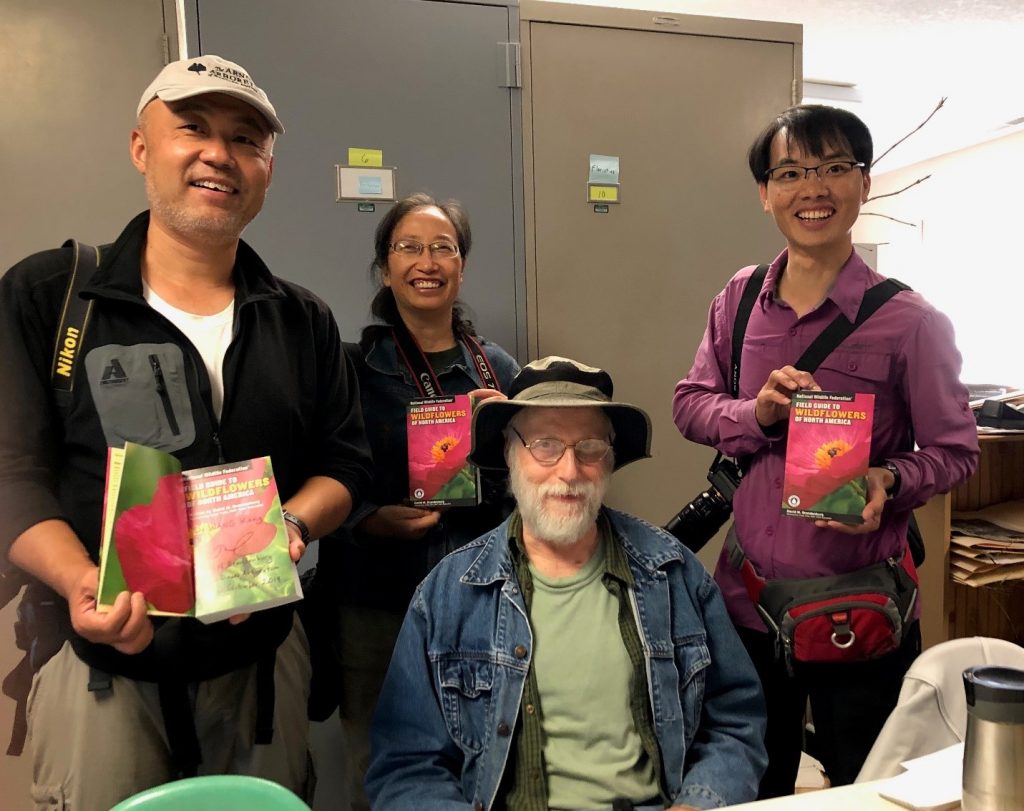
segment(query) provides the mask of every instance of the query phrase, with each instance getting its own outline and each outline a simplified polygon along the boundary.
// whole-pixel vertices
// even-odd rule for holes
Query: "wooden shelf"
[[[949,575],[949,554],[951,514],[957,510],[976,510],[998,502],[1024,498],[1024,434],[980,435],[981,455],[976,473],[951,493],[936,497],[916,512],[927,549],[926,561],[921,570],[922,607],[922,631],[925,647],[950,639],[978,635],[1002,638],[1024,645],[1024,581],[978,587],[972,587],[954,582]]]

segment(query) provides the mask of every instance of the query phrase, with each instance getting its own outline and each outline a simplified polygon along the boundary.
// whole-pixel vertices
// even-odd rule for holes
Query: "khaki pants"
[[[105,811],[120,801],[143,790],[175,779],[155,684],[114,676],[111,690],[88,692],[89,669],[67,643],[35,676],[28,702],[28,742],[33,761],[32,808],[49,811]],[[256,665],[195,685],[195,725],[201,752],[200,774],[245,774],[268,778],[309,799],[313,785],[308,746],[308,725],[306,710],[310,673],[308,647],[303,630],[297,625],[277,651],[275,675],[274,735],[271,744],[255,746]]]
[[[365,793],[364,782],[370,756],[369,736],[372,719],[404,616],[401,612],[341,605],[340,650],[342,665],[342,679],[339,712],[343,734],[342,764],[349,801],[347,811],[369,811],[370,806]]]

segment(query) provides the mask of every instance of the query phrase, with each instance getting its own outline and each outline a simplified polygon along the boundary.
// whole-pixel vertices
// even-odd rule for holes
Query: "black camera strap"
[[[753,272],[745,284],[734,322],[732,340],[730,383],[730,393],[734,399],[738,399],[739,393],[739,382],[741,358],[747,325],[755,303],[760,293],[769,268],[769,264],[760,264]],[[718,451],[709,471],[709,477],[724,456]]]
[[[769,268],[769,264],[760,264],[748,279],[745,285],[735,318],[732,335],[730,391],[734,400],[739,397],[739,381],[741,357],[747,325],[755,303],[760,293]]]
[[[400,318],[397,324],[392,326],[392,335],[400,356],[412,375],[414,381],[422,397],[437,397],[443,395],[443,390],[435,372],[415,338]],[[458,330],[455,337],[465,345],[474,362],[482,387],[500,391],[498,380],[482,347],[475,337]]]

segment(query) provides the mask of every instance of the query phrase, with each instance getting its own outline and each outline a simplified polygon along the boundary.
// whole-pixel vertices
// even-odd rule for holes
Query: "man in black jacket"
[[[205,626],[192,619],[150,619],[143,594],[122,592],[109,612],[96,611],[97,570],[107,448],[133,441],[175,454],[185,469],[271,455],[288,528],[291,556],[297,562],[307,542],[338,527],[369,480],[369,460],[353,372],[345,360],[337,327],[327,305],[305,289],[275,277],[239,235],[261,208],[272,176],[274,138],[284,130],[268,98],[242,67],[212,55],[169,64],[143,93],[131,139],[131,161],[144,176],[151,209],[132,220],[114,243],[101,249],[100,261],[80,296],[90,307],[84,326],[64,347],[63,376],[71,369],[71,388],[56,383],[55,339],[68,290],[72,248],[49,251],[26,258],[0,279],[0,515],[0,569],[13,565],[32,576],[25,611],[36,674],[28,711],[35,798],[40,807],[106,808],[149,786],[194,773],[246,773],[269,777],[300,793],[308,792],[306,700],[309,674],[307,643],[289,605]]]

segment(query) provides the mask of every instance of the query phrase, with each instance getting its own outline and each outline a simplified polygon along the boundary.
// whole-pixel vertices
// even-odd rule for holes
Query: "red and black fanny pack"
[[[845,663],[875,659],[899,648],[908,630],[919,590],[918,574],[907,548],[900,555],[848,573],[810,578],[784,578],[767,580],[758,573],[741,548],[733,527],[726,541],[730,563],[741,572],[745,586],[761,617],[776,638],[776,654],[791,671],[794,663]]]

